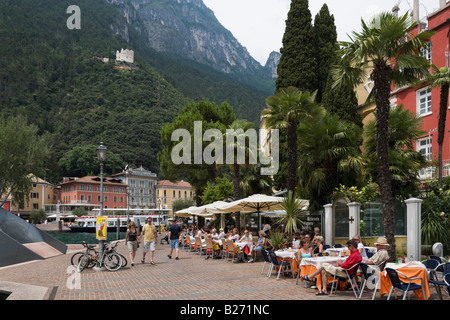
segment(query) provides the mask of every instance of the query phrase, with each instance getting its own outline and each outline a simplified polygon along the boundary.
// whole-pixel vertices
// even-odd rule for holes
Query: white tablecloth
[[[293,249],[291,250],[279,250],[275,251],[276,256],[284,259],[289,258],[293,259],[295,256],[298,250],[297,249]]]
[[[376,254],[375,253],[377,252],[377,248],[375,247],[369,247],[365,246],[364,248],[369,252]]]
[[[417,268],[418,267],[426,269],[426,266],[422,263],[418,261],[409,261],[411,262],[401,263],[397,263],[399,264],[393,263],[387,263],[385,267],[386,268],[397,269],[407,267],[413,267]]]
[[[305,258],[301,259],[301,261],[300,266],[307,265],[312,265],[316,267],[316,269],[319,269],[323,263],[329,263],[333,265],[337,265],[338,261],[338,260],[345,261],[346,257],[335,257],[328,256],[324,257],[319,257]]]
[[[250,248],[253,243],[252,241],[238,241],[234,243],[242,250],[247,244],[249,248],[250,250]]]

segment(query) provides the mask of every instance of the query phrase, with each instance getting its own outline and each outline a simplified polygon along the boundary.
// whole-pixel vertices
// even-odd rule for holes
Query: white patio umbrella
[[[282,210],[281,202],[285,198],[281,197],[270,196],[262,194],[255,194],[246,198],[240,199],[221,206],[217,208],[220,213],[229,213],[236,212],[247,213],[254,212],[258,213],[258,228],[261,229],[261,216],[259,212],[269,210]],[[309,205],[309,201],[305,200],[302,200],[302,203],[307,203],[303,201],[306,201]]]

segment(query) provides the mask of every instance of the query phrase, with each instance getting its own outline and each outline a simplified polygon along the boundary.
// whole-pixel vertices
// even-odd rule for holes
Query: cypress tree
[[[315,16],[313,29],[315,49],[316,65],[317,92],[316,101],[320,103],[327,84],[328,75],[332,65],[337,47],[336,40],[337,42],[337,33],[335,23],[334,16],[330,14],[327,4],[324,4],[320,10]]]
[[[292,0],[286,23],[285,32],[283,36],[283,46],[280,50],[281,55],[277,70],[276,90],[292,86],[296,87],[302,91],[308,91],[312,92],[316,90],[316,74],[315,76],[316,67],[314,37],[311,14],[309,8],[309,4],[308,0]]]
[[[361,127],[363,127],[361,115],[357,113],[358,101],[353,86],[350,84],[342,84],[332,89],[333,81],[333,75],[329,72],[322,98],[322,103],[328,113],[337,115],[342,120],[352,122]],[[333,63],[337,64],[339,60],[336,52],[334,55]]]

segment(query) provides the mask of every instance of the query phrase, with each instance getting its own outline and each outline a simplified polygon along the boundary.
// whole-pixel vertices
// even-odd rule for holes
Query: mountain
[[[269,70],[272,78],[275,79],[277,76],[277,68],[281,55],[281,53],[274,51],[272,52],[271,52],[267,61],[264,67],[268,70]]]
[[[207,73],[206,67],[231,76],[227,78],[266,94],[272,94],[274,90],[274,81],[270,70],[260,65],[237,40],[230,31],[223,27],[209,8],[205,6],[202,0],[105,0],[118,8],[122,15],[127,19],[128,23],[146,38],[146,44],[156,51],[183,61],[191,61],[193,67],[199,67]]]
[[[253,64],[247,55],[249,70],[230,67],[231,72],[227,73],[185,53],[170,53],[157,50],[150,46],[152,29],[148,29],[149,22],[141,9],[149,7],[151,1],[139,0],[1,0],[0,17],[0,117],[25,115],[30,123],[38,125],[41,133],[48,132],[52,141],[54,153],[49,166],[49,176],[43,178],[52,182],[59,182],[58,160],[75,146],[104,143],[110,151],[118,155],[129,165],[142,166],[159,174],[159,165],[155,156],[161,149],[160,129],[164,124],[172,121],[180,109],[189,102],[205,98],[217,103],[225,101],[232,105],[237,116],[258,123],[260,111],[265,105],[264,99],[273,93],[265,68]],[[191,17],[199,9],[198,20],[204,10],[205,17],[211,18],[211,11],[202,5],[202,1],[180,0],[172,5],[179,10],[174,13],[174,17],[187,8],[191,8]],[[66,9],[71,5],[78,5],[81,11],[81,29],[68,29],[66,22],[71,16]],[[114,64],[115,52],[122,48],[134,50],[135,60],[133,64]],[[166,1],[154,1],[164,7]],[[108,63],[103,62],[103,58],[110,58]],[[259,78],[258,71],[265,75]],[[214,52],[218,48],[206,50]]]

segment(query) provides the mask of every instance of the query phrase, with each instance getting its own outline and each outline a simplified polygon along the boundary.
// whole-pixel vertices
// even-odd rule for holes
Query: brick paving
[[[216,300],[319,300],[355,300],[353,291],[339,291],[331,297],[327,296],[315,296],[316,289],[306,288],[302,282],[296,285],[296,280],[289,276],[281,277],[277,281],[275,273],[269,278],[264,275],[267,270],[267,264],[264,274],[260,274],[263,264],[263,258],[259,255],[255,263],[234,263],[200,257],[198,252],[190,252],[180,249],[180,260],[167,258],[171,246],[166,244],[162,245],[157,243],[155,254],[155,265],[149,265],[149,254],[147,254],[147,263],[141,265],[142,245],[138,249],[135,266],[131,267],[129,262],[126,267],[114,272],[86,269],[80,273],[80,288],[69,289],[70,281],[75,274],[69,268],[71,255],[82,246],[70,245],[67,254],[22,264],[0,268],[0,289],[7,290],[16,284],[21,287],[27,285],[46,291],[41,296],[42,300]],[[13,299],[30,299],[25,290],[17,291]],[[118,245],[118,251],[130,259],[126,247],[123,242]],[[430,286],[431,299],[438,300],[434,286]],[[371,300],[371,293],[366,290],[362,300]],[[377,295],[376,300],[384,300],[387,298]],[[450,300],[447,294],[443,294],[445,300]],[[19,292],[23,292],[22,297]]]

